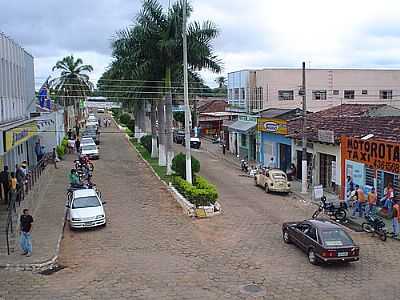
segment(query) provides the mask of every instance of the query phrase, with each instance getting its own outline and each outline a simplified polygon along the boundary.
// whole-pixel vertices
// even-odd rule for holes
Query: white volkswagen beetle
[[[86,228],[106,225],[106,218],[104,209],[103,204],[106,204],[101,199],[94,189],[81,189],[74,192],[70,202],[65,206],[68,208],[67,215],[67,219],[69,223],[71,229],[80,228]]]
[[[255,185],[260,186],[265,189],[267,193],[271,191],[275,192],[288,193],[290,192],[290,183],[288,182],[286,174],[282,171],[278,169],[269,169],[267,170],[263,170],[260,174],[256,174],[254,180],[255,178]]]

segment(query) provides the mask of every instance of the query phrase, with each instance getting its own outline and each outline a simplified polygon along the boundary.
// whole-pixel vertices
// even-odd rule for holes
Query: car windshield
[[[74,199],[72,206],[73,209],[85,208],[92,207],[96,207],[100,206],[100,203],[97,197],[95,196],[91,196],[87,197],[82,197]]]
[[[92,138],[82,138],[81,143],[84,144],[93,144],[94,142]]]
[[[349,246],[353,245],[353,242],[349,235],[343,230],[339,228],[334,228],[336,229],[327,229],[323,230],[320,232],[321,238],[324,244],[329,247],[332,246],[334,247],[339,246]]]
[[[85,151],[95,150],[97,149],[96,145],[92,144],[87,144],[83,146],[82,145],[82,150]]]
[[[286,176],[284,174],[280,173],[272,173],[273,180],[274,179],[278,179],[285,180],[286,178]]]

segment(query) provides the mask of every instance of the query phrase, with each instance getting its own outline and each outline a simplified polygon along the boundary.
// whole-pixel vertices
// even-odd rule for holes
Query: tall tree
[[[160,64],[163,70],[166,92],[166,103],[165,107],[166,127],[166,141],[165,143],[167,155],[167,174],[171,174],[171,168],[173,156],[172,145],[172,79],[181,71],[183,59],[183,42],[182,38],[183,10],[183,0],[181,0],[173,4],[165,15],[160,4],[155,0],[144,0],[142,13],[138,16],[138,23],[144,28],[150,32],[151,48],[145,52],[151,56],[147,57],[149,62]],[[187,32],[188,46],[188,63],[191,71],[198,71],[206,68],[217,73],[221,71],[220,61],[214,53],[212,46],[212,40],[217,37],[218,31],[215,25],[210,21],[206,21],[201,24],[195,21],[189,24]],[[187,7],[187,14],[189,18],[193,8],[189,5]]]
[[[81,100],[85,99],[86,95],[87,97],[93,89],[93,84],[89,81],[89,75],[85,74],[93,71],[93,67],[90,65],[84,65],[82,59],[80,58],[75,59],[73,55],[71,55],[63,58],[62,60],[58,61],[52,69],[54,71],[60,71],[60,77],[53,79],[50,83],[52,89],[56,91],[56,93],[66,98],[65,103],[69,105],[73,104],[76,111],[80,112],[79,105]]]
[[[215,81],[218,85],[220,90],[221,89],[222,89],[226,87],[226,78],[224,76],[220,76],[216,78]]]

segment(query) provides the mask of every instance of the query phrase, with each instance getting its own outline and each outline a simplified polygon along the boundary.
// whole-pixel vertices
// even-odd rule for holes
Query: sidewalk
[[[66,187],[68,182],[67,173],[71,168],[74,155],[67,155],[64,159],[57,164],[58,168],[56,170],[52,164],[48,164],[46,172],[40,179],[37,193],[30,194],[21,204],[21,207],[30,209],[34,220],[32,232],[32,238],[33,252],[31,257],[22,256],[19,247],[19,234],[17,234],[17,241],[15,249],[10,255],[3,253],[0,254],[0,267],[11,268],[15,268],[23,270],[39,270],[49,268],[54,264],[58,256],[60,243],[62,238],[65,216]]]
[[[220,144],[213,144],[211,140],[202,138],[201,141],[201,149],[202,149],[207,152],[211,155],[218,159],[224,160],[225,161],[240,169],[241,168],[240,163],[240,159],[227,150],[225,153],[225,155],[223,155],[222,150],[222,148]],[[249,161],[249,165],[251,166],[256,165],[256,161]]]

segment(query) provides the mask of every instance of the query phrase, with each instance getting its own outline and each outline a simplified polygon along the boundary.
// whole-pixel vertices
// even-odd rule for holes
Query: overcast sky
[[[300,67],[303,60],[311,67],[355,67],[400,68],[400,2],[393,0],[337,0],[333,1],[319,0],[296,1],[291,0],[191,0],[194,10],[192,19],[201,20],[209,19],[215,22],[220,30],[220,36],[215,42],[215,49],[224,63],[223,75],[235,70],[252,68],[275,67]],[[94,67],[92,78],[95,80],[99,78],[111,60],[110,42],[115,32],[131,24],[141,5],[141,0],[36,0],[19,0],[11,1],[1,0],[0,19],[0,30],[13,38],[35,57],[35,71],[37,84],[42,82],[48,75],[56,75],[51,72],[51,68],[57,60],[72,53]],[[203,71],[203,78],[212,86],[214,75]],[[163,5],[168,6],[168,0],[160,0]]]

